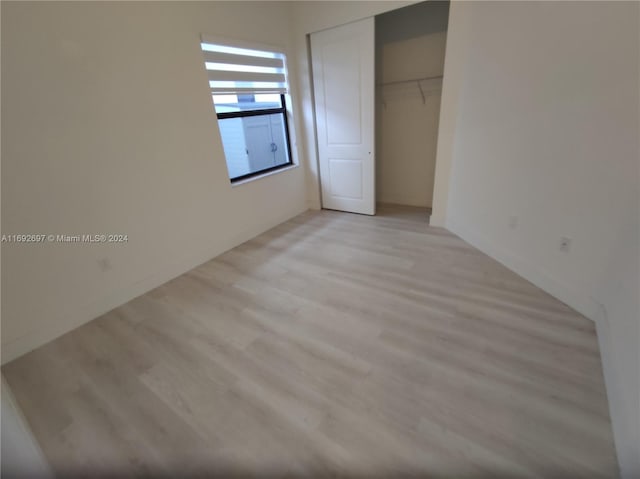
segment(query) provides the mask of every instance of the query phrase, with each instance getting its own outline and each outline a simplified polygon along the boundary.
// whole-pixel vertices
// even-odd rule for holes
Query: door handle
[[[276,144],[272,142],[271,145],[271,152],[276,152],[278,148]]]

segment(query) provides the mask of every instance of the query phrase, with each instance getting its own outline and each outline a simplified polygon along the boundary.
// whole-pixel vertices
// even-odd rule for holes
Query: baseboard
[[[322,209],[320,202],[321,201],[311,200],[307,200],[307,209],[312,210],[318,210]]]
[[[381,196],[377,199],[377,203],[402,205],[420,207],[426,208],[430,208],[433,206],[428,204],[424,199],[412,197],[392,196],[394,195],[389,196],[379,195]]]
[[[595,322],[599,317],[602,306],[591,297],[576,290],[569,284],[559,281],[532,262],[498,245],[482,234],[465,226],[454,218],[448,217],[446,221],[445,227],[472,245],[543,290]]]
[[[133,299],[202,264],[272,228],[306,211],[306,204],[304,207],[282,214],[274,220],[266,221],[239,232],[215,247],[192,254],[173,262],[150,275],[135,282],[119,288],[97,298],[91,300],[59,315],[48,322],[46,327],[39,327],[16,339],[2,344],[1,359],[3,364],[13,360],[43,345]]]

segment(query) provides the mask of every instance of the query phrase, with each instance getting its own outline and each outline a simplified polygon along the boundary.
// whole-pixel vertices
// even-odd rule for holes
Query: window
[[[286,167],[292,164],[286,103],[287,84],[286,77],[285,54],[280,52],[242,48],[203,38],[201,45],[205,60],[214,107],[216,112],[230,179],[232,183]]]

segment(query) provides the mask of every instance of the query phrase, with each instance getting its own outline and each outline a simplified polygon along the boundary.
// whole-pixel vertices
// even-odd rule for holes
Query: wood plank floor
[[[63,477],[492,477],[617,477],[618,472],[594,324],[443,229],[430,227],[421,209],[386,207],[375,218],[329,211],[310,211],[283,224],[9,364],[2,369],[52,467]]]

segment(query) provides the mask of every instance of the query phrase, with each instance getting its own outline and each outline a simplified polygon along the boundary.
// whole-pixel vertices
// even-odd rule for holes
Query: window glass
[[[290,164],[285,128],[281,112],[276,114],[258,115],[241,118],[228,118],[219,120],[219,126],[230,177],[234,178],[245,177],[255,172],[269,170],[279,166]]]

